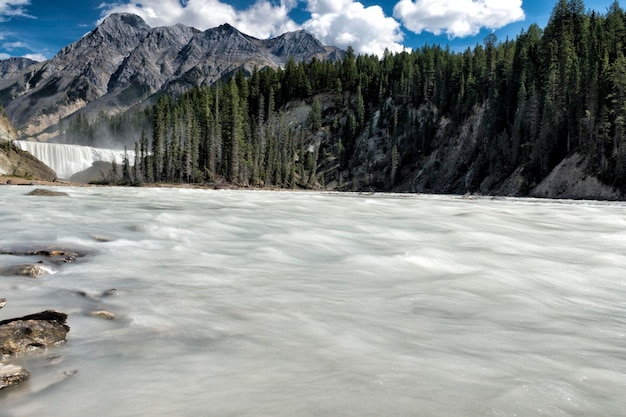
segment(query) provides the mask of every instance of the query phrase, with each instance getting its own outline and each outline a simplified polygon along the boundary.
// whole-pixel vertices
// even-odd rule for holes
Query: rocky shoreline
[[[59,180],[51,181],[38,179],[34,179],[16,176],[4,175],[0,175],[0,185],[11,185],[32,186],[36,185],[47,186],[68,186],[77,187],[92,186],[85,184],[73,183]]]
[[[100,187],[123,186],[125,185],[89,183],[89,184],[58,180],[50,181],[38,179],[32,179],[23,177],[6,175],[0,175],[0,185],[39,186],[49,186],[54,187],[58,186],[75,187]],[[200,184],[176,184],[160,183],[132,186],[133,187],[173,188],[211,189],[242,189],[239,187],[223,182],[208,184],[204,185]]]
[[[0,186],[5,185],[30,186],[44,186],[57,187],[61,186],[68,187],[124,187],[133,188],[137,187],[146,188],[169,188],[192,189],[219,190],[223,189],[242,190],[258,190],[281,191],[299,191],[299,189],[288,189],[273,187],[244,187],[235,185],[224,181],[220,181],[204,184],[183,184],[161,183],[156,183],[133,185],[103,184],[93,183],[86,184],[60,180],[49,181],[38,179],[31,179],[22,177],[5,175],[0,175]]]
[[[31,377],[31,373],[23,367],[14,363],[10,363],[11,359],[47,350],[65,344],[71,327],[67,324],[68,314],[52,310],[46,310],[40,312],[10,319],[0,320],[0,390],[15,387],[26,381]],[[29,258],[31,262],[0,268],[0,276],[10,276],[38,278],[49,273],[55,268],[63,267],[91,254],[92,251],[85,249],[72,249],[42,245],[42,246],[0,248],[0,255],[8,255],[21,258]],[[115,314],[101,309],[86,312],[87,316],[108,320],[115,320]],[[118,294],[116,289],[111,289],[95,297],[81,291],[76,291],[77,295],[92,299]],[[6,306],[8,302],[6,298],[0,298],[0,309]],[[58,382],[76,373],[77,371],[66,372]]]
[[[4,361],[8,359],[43,350],[66,343],[70,328],[67,324],[68,315],[64,313],[50,310],[40,312],[20,317],[0,320],[0,360]],[[24,257],[38,257],[37,261],[33,263],[21,264],[0,268],[0,276],[27,276],[33,278],[37,278],[48,273],[47,263],[65,263],[71,262],[79,256],[78,252],[63,249],[46,247],[37,248],[0,248],[0,254]],[[0,362],[0,390],[17,386],[30,378],[31,373],[23,367],[10,363]],[[8,301],[3,297],[0,301],[0,308],[5,307]],[[47,258],[47,262],[40,259]]]
[[[66,336],[70,329],[66,322],[68,316],[64,313],[49,310],[17,318],[0,321],[0,358],[4,359],[19,356],[27,353],[60,345],[67,341]],[[31,375],[29,371],[21,366],[8,363],[0,362],[0,389],[13,387],[29,379]],[[6,305],[6,299],[2,298],[0,302],[0,309]]]
[[[602,184],[596,179],[585,174],[575,165],[563,162],[558,168],[558,174],[551,175],[528,194],[521,194],[506,184],[494,194],[470,193],[458,196],[487,197],[520,197],[544,199],[569,200],[626,201],[626,194],[614,187]],[[273,187],[240,186],[226,182],[218,182],[207,184],[183,184],[157,183],[134,185],[101,184],[93,183],[88,184],[57,180],[51,181],[12,176],[0,175],[0,186],[4,185],[64,187],[130,187],[195,189],[214,190],[224,190],[291,191],[312,191],[305,189],[288,189]],[[420,192],[387,191],[383,193],[410,194],[420,194]],[[40,195],[52,196],[54,192],[43,190]],[[332,190],[327,190],[319,189],[320,192],[335,192]]]

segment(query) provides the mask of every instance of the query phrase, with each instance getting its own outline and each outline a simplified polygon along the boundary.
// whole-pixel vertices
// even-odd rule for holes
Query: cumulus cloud
[[[169,26],[180,23],[203,30],[228,23],[245,33],[260,38],[266,38],[298,29],[298,25],[287,15],[292,7],[286,2],[275,4],[265,0],[259,0],[248,8],[244,10],[238,10],[229,4],[214,0],[188,0],[182,2],[178,0],[145,0],[140,3],[125,3],[105,4],[101,5],[103,18],[112,13],[120,12],[133,13],[140,16],[152,27]]]
[[[446,34],[451,38],[468,36],[477,34],[481,28],[497,29],[517,21],[523,20],[525,16],[522,7],[522,0],[400,0],[394,8],[394,17],[400,20],[405,27],[418,34],[425,30],[436,35]]]
[[[15,49],[18,48],[24,48],[28,46],[23,42],[19,41],[14,41],[16,42],[7,42],[2,44],[2,48],[10,51]]]
[[[39,62],[46,61],[47,59],[43,54],[37,53],[35,54],[26,54],[22,57],[26,58]]]
[[[31,17],[26,11],[26,6],[30,5],[30,0],[0,0],[0,21],[5,21],[13,17],[19,16],[26,17]]]
[[[393,52],[401,51],[405,48],[399,43],[404,39],[399,23],[391,17],[385,16],[384,12],[380,6],[365,7],[362,3],[350,0],[309,0],[307,9],[311,14],[311,18],[304,23],[303,27],[316,36],[325,44],[334,45],[345,48],[350,45],[359,53],[370,53],[381,55],[386,47]]]

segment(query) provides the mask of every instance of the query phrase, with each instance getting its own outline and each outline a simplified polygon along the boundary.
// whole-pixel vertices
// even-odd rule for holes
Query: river
[[[33,372],[31,380],[15,389],[0,391],[0,417],[168,416],[360,416],[626,416],[626,204],[614,203],[397,195],[133,188],[54,188],[69,193],[69,197],[27,197],[28,187],[0,187],[0,246],[41,245],[87,248],[92,254],[72,264],[51,265],[53,274],[37,279],[12,276],[0,277],[0,295],[9,301],[0,318],[14,317],[52,308],[69,314],[68,342],[58,348],[12,360]],[[110,321],[89,316],[92,310],[108,310],[117,316]],[[0,265],[24,263],[29,259],[0,255]],[[79,295],[79,291],[96,296],[115,287],[118,295],[91,299]],[[62,382],[48,385],[64,373],[79,371]]]

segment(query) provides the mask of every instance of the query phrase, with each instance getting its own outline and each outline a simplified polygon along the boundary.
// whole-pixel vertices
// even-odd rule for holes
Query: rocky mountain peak
[[[129,13],[115,13],[106,17],[98,26],[96,30],[99,30],[116,33],[122,33],[130,29],[138,31],[149,31],[151,28],[140,16]]]
[[[96,29],[61,50],[52,60],[37,64],[27,61],[0,63],[0,103],[24,135],[36,135],[45,131],[46,138],[52,136],[79,113],[91,120],[102,112],[110,114],[118,113],[134,106],[139,105],[164,92],[177,94],[197,85],[211,84],[240,70],[249,73],[255,66],[259,68],[284,66],[291,55],[297,61],[314,59],[339,59],[343,54],[338,48],[324,46],[310,33],[303,31],[291,32],[272,39],[260,39],[244,34],[228,23],[203,31],[180,24],[152,29],[141,17],[126,13],[118,13],[107,16]]]
[[[311,34],[304,30],[298,30],[300,31],[287,32],[277,37],[270,40],[270,45],[278,45],[282,46],[288,44],[292,44],[300,49],[316,48],[317,49],[323,48],[322,43]]]
[[[298,31],[287,32],[275,38],[277,40],[281,39],[284,40],[306,40],[314,42],[317,44],[322,45],[320,41],[315,38],[312,34],[305,30],[296,30]]]
[[[216,28],[215,29],[220,31],[227,32],[238,32],[238,30],[228,23],[224,23]]]
[[[217,27],[208,29],[204,31],[204,39],[211,41],[217,41],[232,40],[232,42],[241,42],[241,39],[254,39],[249,36],[244,34],[234,27],[227,23],[225,23]]]
[[[80,47],[85,46],[89,48],[100,42],[107,44],[108,48],[115,49],[122,51],[126,50],[130,53],[137,45],[151,30],[150,26],[140,17],[136,15],[127,13],[117,13],[111,15],[104,19],[100,25],[90,33],[74,44]],[[106,48],[107,45],[101,45]]]
[[[336,48],[324,46],[320,41],[307,31],[303,30],[289,32],[267,41],[272,54],[279,57],[285,62],[289,57],[293,57],[296,61],[307,60],[313,57],[320,59],[333,59],[337,58],[332,52],[339,54],[339,50]]]
[[[13,57],[8,59],[0,61],[0,78],[5,78],[10,77],[16,73],[36,63],[34,62],[36,61],[26,58]]]

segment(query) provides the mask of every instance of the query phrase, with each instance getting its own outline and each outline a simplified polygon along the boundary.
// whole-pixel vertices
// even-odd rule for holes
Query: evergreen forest
[[[67,135],[95,135],[103,124],[119,138],[133,131],[134,162],[127,159],[114,180],[126,183],[191,183],[224,182],[240,186],[353,190],[376,190],[490,193],[514,182],[515,194],[524,195],[564,160],[575,156],[586,172],[605,183],[622,189],[626,185],[626,15],[617,0],[603,13],[586,10],[583,0],[559,0],[545,29],[532,24],[514,39],[501,40],[490,34],[482,43],[459,53],[438,45],[382,56],[356,55],[350,47],[341,61],[288,62],[282,69],[265,68],[246,73],[241,72],[212,86],[199,86],[177,97],[163,95],[155,99],[154,106],[116,116],[103,116],[94,122],[76,118],[67,129]]]

